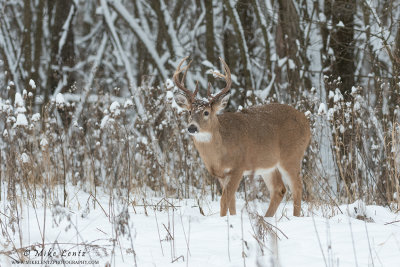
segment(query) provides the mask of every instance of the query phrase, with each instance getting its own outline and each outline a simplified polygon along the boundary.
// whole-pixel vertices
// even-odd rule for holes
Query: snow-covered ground
[[[206,199],[199,200],[189,199],[184,200],[142,197],[130,200],[132,204],[126,210],[120,198],[110,198],[108,194],[98,192],[96,199],[75,187],[69,187],[68,208],[52,205],[45,210],[42,201],[35,203],[35,209],[30,202],[22,201],[21,219],[13,234],[12,229],[2,223],[3,233],[0,237],[0,251],[4,252],[0,257],[0,266],[12,266],[12,258],[19,259],[12,246],[20,248],[20,255],[26,255],[25,260],[44,260],[59,259],[62,253],[68,267],[73,265],[74,261],[95,261],[90,266],[104,266],[107,262],[114,266],[136,266],[140,266],[280,266],[317,266],[400,266],[400,215],[378,206],[366,206],[361,202],[340,206],[341,213],[338,208],[326,206],[312,207],[303,202],[303,217],[292,217],[292,202],[282,203],[275,218],[266,219],[263,225],[273,224],[272,231],[265,231],[253,216],[256,210],[262,216],[266,210],[268,203],[250,202],[246,210],[244,200],[238,198],[238,215],[221,218],[219,214],[219,202]],[[44,256],[34,250],[45,244]],[[8,202],[0,202],[2,212],[7,210]],[[0,213],[0,217],[3,222],[7,221],[6,214]],[[47,199],[48,203],[54,203],[54,197],[49,195]],[[5,236],[12,236],[12,243],[7,243]],[[72,266],[84,266],[87,264],[76,264]]]

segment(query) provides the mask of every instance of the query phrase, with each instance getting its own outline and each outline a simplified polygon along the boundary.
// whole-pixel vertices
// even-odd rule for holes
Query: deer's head
[[[207,92],[208,96],[208,100],[197,99],[196,96],[198,92],[198,82],[196,83],[196,87],[193,93],[185,87],[184,82],[188,69],[192,61],[189,62],[185,67],[181,68],[182,64],[186,61],[188,57],[185,57],[179,64],[173,76],[173,79],[176,85],[181,91],[181,92],[175,95],[175,102],[183,109],[189,111],[189,121],[187,130],[189,134],[194,136],[198,142],[208,142],[212,139],[212,134],[218,125],[217,113],[226,107],[229,99],[229,92],[231,85],[231,74],[228,66],[222,58],[219,58],[224,68],[225,76],[218,72],[214,72],[213,74],[226,80],[226,87],[220,92],[214,96],[211,95],[211,86],[209,83]],[[179,79],[179,74],[184,71],[182,79]]]

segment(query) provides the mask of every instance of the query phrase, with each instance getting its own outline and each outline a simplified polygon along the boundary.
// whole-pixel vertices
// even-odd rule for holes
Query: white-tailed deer
[[[193,93],[184,86],[184,80],[191,61],[185,67],[181,67],[188,57],[186,57],[179,64],[173,76],[173,80],[183,94],[175,94],[175,102],[182,108],[189,111],[190,117],[187,131],[193,138],[194,143],[209,173],[218,178],[223,190],[220,205],[220,216],[226,216],[228,209],[231,215],[236,214],[235,193],[243,176],[247,174],[262,175],[270,193],[270,204],[265,216],[269,217],[274,215],[286,191],[284,183],[288,184],[294,198],[294,216],[300,216],[302,192],[302,180],[300,175],[302,159],[310,140],[310,129],[308,121],[304,114],[288,105],[280,104],[272,104],[256,106],[233,113],[229,112],[217,115],[228,103],[231,84],[231,76],[229,68],[224,60],[220,58],[226,75],[214,71],[214,74],[226,80],[226,87],[213,97],[210,92],[210,84],[208,88],[208,101],[197,99],[198,83]],[[182,79],[178,76],[184,71]]]

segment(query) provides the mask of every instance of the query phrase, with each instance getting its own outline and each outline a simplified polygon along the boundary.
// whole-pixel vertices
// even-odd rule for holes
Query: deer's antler
[[[225,75],[222,74],[217,72],[214,72],[214,75],[218,76],[220,78],[224,79],[226,82],[226,87],[220,92],[216,95],[212,97],[211,96],[210,103],[211,103],[218,100],[222,95],[224,95],[230,90],[232,82],[231,77],[231,73],[229,68],[225,61],[220,57],[219,57],[224,69]],[[210,87],[209,85],[208,91],[208,95],[211,95],[210,91]]]
[[[173,76],[174,84],[175,82],[176,86],[184,92],[186,96],[189,101],[194,102],[196,96],[198,91],[198,83],[196,84],[196,88],[194,92],[195,93],[193,93],[185,87],[184,82],[188,69],[190,66],[192,62],[192,59],[185,67],[181,68],[182,64],[187,60],[189,56],[188,56],[184,58],[183,58],[177,67]],[[182,71],[185,71],[181,80],[179,80],[179,76]]]
[[[197,80],[195,91],[193,93],[185,87],[184,82],[188,69],[192,63],[192,59],[185,67],[181,68],[182,64],[188,59],[188,56],[181,60],[177,67],[173,76],[173,79],[176,86],[184,92],[188,100],[193,103],[194,102],[199,89],[198,84]],[[224,69],[225,75],[218,72],[214,72],[213,74],[226,81],[226,87],[222,90],[217,95],[213,96],[211,94],[211,85],[209,82],[207,93],[210,103],[217,101],[221,96],[226,94],[230,90],[232,82],[231,79],[231,73],[229,68],[225,61],[220,57],[219,57]],[[179,78],[180,72],[184,72],[181,81]]]

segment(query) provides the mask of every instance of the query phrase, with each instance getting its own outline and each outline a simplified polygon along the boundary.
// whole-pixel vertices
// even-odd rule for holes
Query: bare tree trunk
[[[400,106],[400,26],[398,26],[395,41],[393,55],[394,59],[392,63],[393,65],[393,80],[391,84],[391,88],[393,88],[392,95],[391,99],[390,97],[391,102],[389,105],[390,110],[389,114],[394,114],[394,109],[396,106]],[[397,119],[393,117],[394,121],[396,121],[400,123],[400,115],[398,115]]]
[[[243,66],[243,72],[239,72],[243,78],[244,82],[243,87],[245,93],[250,90],[254,90],[254,86],[251,75],[250,68],[250,64],[251,64],[249,56],[248,49],[245,37],[241,23],[237,15],[238,15],[236,10],[233,10],[233,7],[231,5],[230,0],[224,0],[225,8],[226,6],[227,14],[230,19],[234,29],[237,43],[239,48],[240,53],[239,54],[239,58],[232,58],[232,55],[230,59],[236,61],[240,60],[240,65]],[[239,104],[243,106],[245,105],[245,100],[246,95],[243,96],[242,92],[242,96],[239,100]],[[250,100],[254,103],[254,96],[252,93]]]
[[[47,82],[44,93],[46,103],[52,94],[53,95],[58,86],[63,86],[60,91],[62,92],[71,87],[75,81],[75,72],[70,72],[64,73],[63,66],[73,67],[75,63],[74,38],[73,27],[73,19],[76,9],[72,0],[65,0],[63,1],[56,1],[53,5],[48,2],[49,14],[54,12],[55,19],[53,25],[49,25],[51,37],[50,48],[50,60],[47,72]],[[59,111],[63,124],[67,128],[72,119],[67,115],[69,114],[65,109]],[[62,84],[64,74],[66,77],[66,84]],[[51,16],[49,15],[49,23],[51,23]],[[55,7],[55,11],[51,10]]]
[[[338,87],[343,97],[343,101],[340,108],[334,114],[334,125],[333,138],[335,147],[333,148],[336,153],[336,162],[341,179],[344,183],[348,198],[352,201],[356,188],[360,187],[362,182],[358,169],[355,147],[360,146],[357,137],[352,132],[350,127],[352,122],[347,119],[345,114],[349,112],[345,103],[353,101],[351,90],[354,85],[355,59],[354,50],[354,21],[356,2],[351,0],[325,0],[325,13],[327,16],[327,20],[331,19],[332,23],[332,28],[325,37],[329,36],[330,43],[326,43],[326,52],[331,46],[334,56],[327,61],[331,67],[329,72],[325,73],[331,77],[325,83],[327,90],[331,89],[333,92]],[[330,99],[330,108],[334,105],[339,105],[339,103],[335,103]],[[358,182],[357,187],[351,187]]]
[[[382,74],[382,70],[384,69],[382,65],[382,63],[376,55],[376,53],[373,46],[372,46],[371,42],[367,42],[366,46],[367,48],[368,56],[370,59],[370,66],[371,70],[375,75],[370,80],[368,83],[368,87],[367,88],[368,92],[374,93],[377,97],[380,93],[379,78]],[[371,22],[369,9],[367,8],[365,4],[362,4],[363,13],[364,25],[370,25]],[[367,40],[371,40],[371,31],[370,27],[367,27],[365,31],[366,36]]]
[[[25,71],[26,71],[27,78],[24,82],[25,88],[29,87],[27,86],[29,82],[29,77],[31,76],[32,58],[31,31],[32,20],[31,1],[29,0],[24,0],[24,29],[23,36],[22,47],[24,58],[24,62],[23,66]]]
[[[154,10],[157,16],[158,22],[158,32],[156,44],[156,48],[159,54],[162,54],[163,49],[162,46],[165,42],[167,46],[169,51],[172,58],[175,58],[174,48],[173,47],[171,37],[168,33],[168,29],[166,23],[165,17],[163,12],[161,8],[160,0],[155,0],[157,1],[151,1],[153,10]]]
[[[262,17],[260,8],[258,2],[258,0],[251,0],[256,17],[259,24],[260,25],[264,41],[265,53],[265,62],[267,71],[268,79],[269,81],[271,77],[271,62],[270,47],[268,38],[268,34],[266,25],[266,21]]]
[[[206,31],[205,35],[206,41],[206,52],[207,60],[211,62],[214,66],[216,64],[216,60],[214,51],[215,47],[214,31],[213,6],[212,0],[204,0],[204,3],[206,11],[205,19],[206,21]]]
[[[45,85],[42,83],[45,81],[39,81],[39,75],[41,59],[42,46],[43,28],[43,18],[44,0],[39,0],[39,2],[37,10],[37,14],[35,35],[34,46],[34,57],[32,79],[37,83],[41,85]],[[33,94],[35,97],[37,90],[32,90],[29,86],[29,90],[31,90]]]
[[[276,69],[276,75],[279,82],[288,86],[285,89],[287,93],[286,100],[293,99],[298,93],[303,84],[300,75],[300,71],[306,63],[307,59],[300,54],[300,47],[304,42],[302,31],[300,28],[300,19],[292,0],[279,0],[279,19],[277,27],[276,42],[276,48],[279,58],[286,58],[286,64],[281,67],[285,67],[285,71],[282,71],[282,68],[278,66]]]
[[[142,82],[144,77],[147,73],[149,65],[148,63],[149,61],[149,55],[146,50],[145,46],[142,42],[138,41],[137,43],[137,47],[138,51],[143,51],[142,53],[138,53],[137,55],[138,63],[138,69],[136,77],[136,80]],[[134,14],[135,18],[139,17],[139,10],[137,5],[141,3],[136,3],[136,1],[134,1]],[[157,50],[159,54],[159,51],[160,47],[156,47]]]
[[[254,46],[255,48],[254,35],[253,20],[254,14],[253,5],[251,4],[251,0],[238,0],[236,7],[241,23],[248,51],[249,56],[252,57]]]
[[[62,77],[62,66],[68,66],[73,67],[75,58],[74,49],[74,40],[73,27],[72,22],[68,27],[66,35],[65,43],[60,44],[61,37],[63,32],[63,27],[70,13],[71,8],[73,4],[73,0],[65,0],[63,1],[57,1],[50,3],[54,1],[48,1],[48,10],[49,14],[54,13],[55,18],[54,20],[54,24],[49,26],[51,35],[50,48],[50,60],[47,73],[48,77],[45,94],[45,100],[48,100],[50,94],[53,94],[57,86],[59,81]],[[73,80],[73,75],[68,75],[68,84],[71,84]],[[49,24],[52,20],[50,14],[49,16]],[[52,11],[54,7],[56,11]]]
[[[351,93],[351,89],[354,84],[355,61],[354,50],[354,17],[356,9],[356,2],[353,0],[334,0],[332,7],[332,18],[333,30],[331,36],[331,46],[334,52],[335,60],[333,63],[333,75],[336,77],[341,77],[341,82],[340,89],[345,101],[352,101]]]

